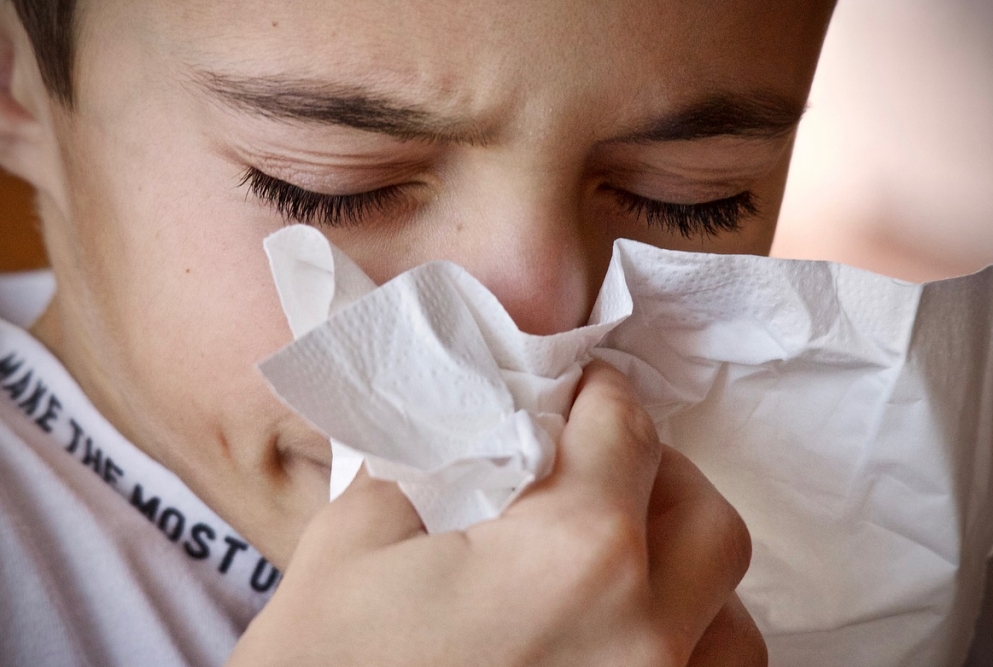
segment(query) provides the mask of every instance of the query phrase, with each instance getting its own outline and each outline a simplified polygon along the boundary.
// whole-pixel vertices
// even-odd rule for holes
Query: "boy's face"
[[[62,152],[48,159],[61,184],[43,193],[46,240],[59,283],[57,301],[36,331],[58,353],[97,405],[123,433],[170,468],[277,564],[284,564],[306,519],[327,497],[329,445],[272,397],[254,365],[290,340],[262,249],[262,239],[298,214],[321,229],[379,282],[428,260],[449,259],[466,267],[498,296],[523,329],[542,334],[583,324],[619,236],[663,247],[708,252],[765,254],[769,249],[787,172],[793,129],[803,108],[832,4],[824,0],[502,0],[296,0],[92,0],[80,2],[75,111],[54,113],[51,126]]]

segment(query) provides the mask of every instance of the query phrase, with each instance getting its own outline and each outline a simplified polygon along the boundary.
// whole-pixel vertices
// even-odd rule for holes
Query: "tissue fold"
[[[447,262],[424,265],[378,287],[315,229],[291,226],[267,239],[266,248],[295,341],[260,365],[275,393],[330,437],[333,451],[332,490],[340,493],[364,459],[372,475],[397,481],[431,531],[460,528],[496,515],[529,484],[548,472],[583,365],[597,355],[629,376],[664,441],[686,453],[740,512],[753,535],[753,564],[737,591],[766,637],[772,665],[928,666],[961,664],[979,607],[985,559],[993,544],[993,270],[921,287],[835,264],[673,252],[619,240],[588,326],[549,337],[522,334],[492,294],[463,270]]]
[[[312,228],[294,225],[265,241],[278,291],[296,342],[260,365],[264,375],[281,398],[330,437],[332,448],[332,495],[345,489],[364,459],[371,476],[398,482],[430,532],[459,529],[495,516],[533,481],[547,475],[582,369],[592,349],[612,327],[631,313],[631,302],[626,293],[600,308],[605,322],[551,336],[535,336],[520,332],[493,294],[460,267],[444,262],[429,264],[404,273],[377,289],[358,267]]]

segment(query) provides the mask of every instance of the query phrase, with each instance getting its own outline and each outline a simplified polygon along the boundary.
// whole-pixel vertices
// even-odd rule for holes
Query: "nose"
[[[586,323],[609,259],[611,241],[600,237],[596,227],[584,219],[579,197],[568,183],[557,183],[551,178],[523,178],[514,185],[505,177],[479,180],[483,183],[501,183],[500,187],[479,187],[465,194],[470,200],[447,208],[456,213],[438,228],[443,238],[434,248],[443,247],[444,257],[464,267],[496,296],[522,331],[542,335],[568,330]]]

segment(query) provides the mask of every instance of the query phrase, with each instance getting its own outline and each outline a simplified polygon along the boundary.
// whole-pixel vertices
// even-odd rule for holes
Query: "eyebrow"
[[[487,133],[476,128],[471,120],[430,111],[387,98],[362,87],[319,83],[310,80],[276,77],[246,77],[199,71],[193,76],[198,88],[234,109],[278,120],[330,124],[384,134],[400,139],[447,143],[486,144]],[[765,92],[739,93],[719,92],[709,94],[606,143],[648,143],[698,140],[712,137],[729,136],[753,139],[775,139],[788,135],[796,128],[806,106],[778,94]]]
[[[635,143],[690,141],[722,136],[728,136],[764,140],[778,139],[788,135],[796,129],[806,109],[806,104],[772,92],[757,92],[741,93],[719,92],[707,95],[612,142]]]
[[[329,84],[291,78],[253,77],[239,77],[199,71],[194,79],[200,89],[236,109],[278,120],[332,124],[389,135],[404,140],[477,144],[484,143],[484,133],[474,130],[469,120],[431,112],[386,98],[361,87]]]

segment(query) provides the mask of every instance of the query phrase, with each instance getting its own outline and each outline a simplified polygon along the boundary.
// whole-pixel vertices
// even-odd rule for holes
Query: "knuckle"
[[[743,667],[766,667],[769,663],[769,658],[768,649],[764,639],[757,627],[753,623],[747,637],[743,640],[743,653],[745,657],[745,661]]]
[[[656,435],[654,424],[649,415],[632,396],[624,392],[614,391],[597,396],[596,409],[593,418],[599,421],[604,428],[630,438],[647,440],[654,439]]]
[[[629,401],[618,401],[618,418],[623,426],[623,431],[628,437],[647,444],[655,443],[658,438],[654,423],[650,416],[639,404]]]
[[[636,402],[616,400],[612,413],[612,430],[621,441],[627,443],[623,450],[631,463],[640,466],[648,465],[657,467],[662,454],[655,425],[648,413]]]
[[[647,550],[644,537],[644,529],[635,521],[621,512],[610,512],[593,522],[589,528],[592,534],[595,547],[591,551],[593,569],[621,575],[640,574],[646,570]]]
[[[736,582],[743,578],[750,564],[752,552],[751,538],[746,524],[741,516],[730,503],[721,497],[716,500],[709,512],[712,522],[711,529],[713,533],[717,556],[721,564],[733,577]]]
[[[727,539],[725,543],[725,557],[731,570],[736,576],[737,582],[742,579],[749,568],[752,554],[752,545],[749,531],[743,519],[735,510],[731,508],[731,519]]]
[[[566,537],[567,549],[576,556],[570,585],[580,590],[590,590],[611,591],[612,595],[630,596],[647,587],[648,558],[643,526],[621,512],[600,511],[586,516],[580,521],[572,522]]]
[[[736,643],[739,647],[738,651],[742,657],[742,667],[765,667],[769,663],[768,649],[763,636],[754,620],[744,607],[739,602],[739,612],[734,623],[736,638]]]
[[[719,613],[698,644],[689,662],[690,667],[701,667],[720,664],[726,667],[765,667],[768,663],[768,649],[761,633],[751,617],[740,605],[735,608],[726,607]]]

